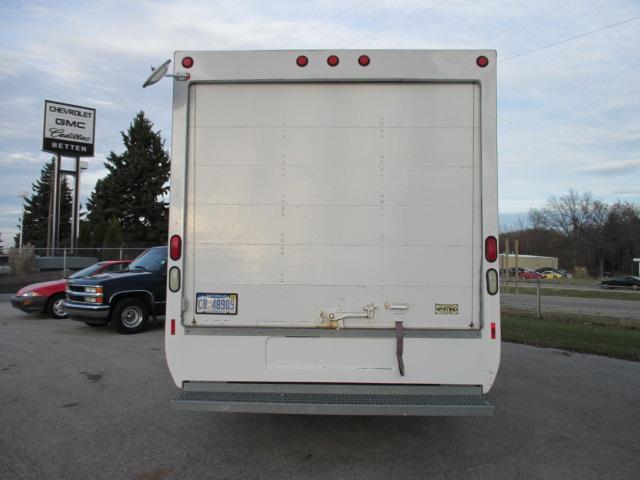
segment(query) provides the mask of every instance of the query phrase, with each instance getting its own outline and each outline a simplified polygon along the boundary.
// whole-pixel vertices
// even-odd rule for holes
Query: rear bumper
[[[70,318],[76,320],[90,323],[103,324],[108,322],[109,312],[109,305],[93,305],[80,303],[67,300],[64,303],[64,307]]]
[[[284,384],[185,382],[182,389],[172,403],[175,409],[254,413],[288,414],[339,415],[439,416],[480,415],[493,415],[493,406],[482,393],[482,388],[473,386],[426,386],[404,385],[324,384]]]
[[[28,313],[43,312],[45,308],[48,297],[44,296],[27,297],[19,296],[15,296],[11,298],[11,303],[13,307],[21,310]]]

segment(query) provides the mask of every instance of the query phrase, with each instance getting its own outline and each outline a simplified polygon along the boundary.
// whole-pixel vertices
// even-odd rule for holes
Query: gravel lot
[[[586,479],[591,478],[637,478],[640,467],[640,363],[510,344],[504,345],[501,369],[490,396],[496,407],[495,417],[423,418],[353,417],[310,417],[172,412],[169,402],[175,391],[164,362],[162,329],[158,328],[136,336],[121,336],[109,328],[93,328],[69,320],[59,321],[26,315],[11,308],[6,295],[0,297],[0,478],[110,478],[154,479],[175,478],[292,478],[352,479],[435,478],[493,479],[534,478]]]

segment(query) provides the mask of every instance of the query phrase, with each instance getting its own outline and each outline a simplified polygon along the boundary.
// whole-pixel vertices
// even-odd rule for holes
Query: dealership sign
[[[77,157],[94,155],[95,117],[95,109],[46,100],[45,107],[43,138],[43,150],[65,156]]]

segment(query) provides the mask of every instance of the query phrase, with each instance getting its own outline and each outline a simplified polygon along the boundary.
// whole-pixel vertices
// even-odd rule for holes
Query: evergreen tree
[[[102,258],[105,259],[111,259],[118,258],[119,253],[119,249],[123,244],[123,236],[121,226],[119,220],[113,216],[108,225],[104,239],[103,247],[104,247]],[[107,248],[109,247],[117,247],[115,248]]]
[[[93,244],[103,244],[112,218],[118,220],[125,243],[129,246],[139,245],[143,246],[167,243],[168,211],[166,199],[168,188],[170,162],[168,153],[164,148],[164,142],[159,132],[153,132],[153,124],[141,110],[136,116],[126,132],[121,132],[125,149],[121,155],[111,152],[104,164],[108,171],[108,175],[97,182],[95,189],[87,203],[87,224],[93,236]]]
[[[44,247],[47,243],[47,231],[49,215],[49,205],[54,173],[55,156],[51,162],[46,163],[42,168],[39,179],[32,184],[32,193],[30,197],[25,198],[23,207],[24,211],[23,222],[23,236],[22,241],[23,245],[31,244],[37,247]],[[72,202],[72,194],[67,179],[63,176],[60,185],[61,189],[60,208],[60,222],[59,245],[68,245],[70,240],[71,232]],[[19,241],[19,234],[16,234],[16,246]]]

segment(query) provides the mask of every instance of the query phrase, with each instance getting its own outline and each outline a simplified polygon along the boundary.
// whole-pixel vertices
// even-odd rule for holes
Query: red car
[[[46,313],[51,317],[56,319],[65,318],[68,316],[62,304],[65,299],[65,291],[67,283],[67,279],[58,280],[33,284],[20,289],[15,296],[11,298],[11,303],[13,307],[28,313],[33,312],[39,312]],[[114,260],[99,262],[72,274],[68,278],[79,278],[93,276],[101,273],[114,272],[126,269],[131,260]]]
[[[532,280],[533,279],[540,279],[545,277],[539,273],[532,270],[526,269],[520,269],[519,276],[520,279]]]

